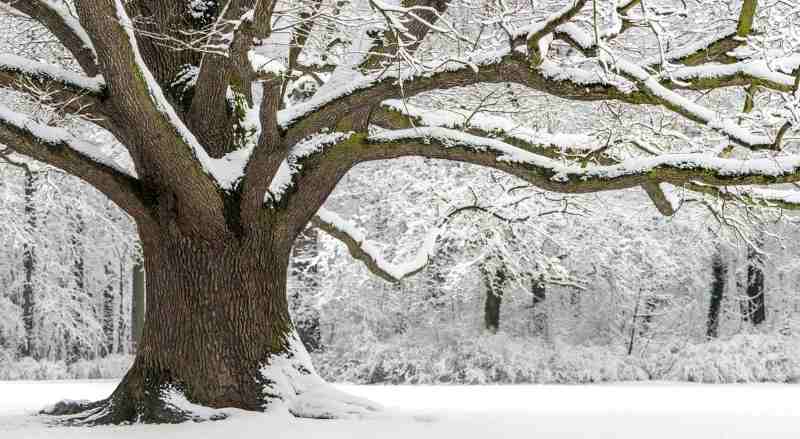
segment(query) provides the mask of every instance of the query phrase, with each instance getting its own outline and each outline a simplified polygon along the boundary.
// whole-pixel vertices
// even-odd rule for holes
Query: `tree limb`
[[[113,122],[119,127],[120,140],[127,146],[136,165],[139,178],[150,187],[157,188],[161,197],[167,197],[161,205],[170,211],[161,213],[170,217],[177,216],[177,222],[184,232],[212,240],[221,239],[229,234],[224,213],[224,205],[219,186],[211,174],[206,151],[178,117],[140,54],[132,25],[121,0],[76,0],[76,7],[82,24],[93,37],[101,72],[106,80]]]
[[[401,264],[393,264],[383,259],[378,248],[353,224],[345,220],[335,213],[322,207],[311,220],[311,224],[344,244],[353,258],[361,261],[368,270],[377,276],[388,282],[397,283],[421,271],[428,263],[433,254],[433,249],[438,233],[438,228],[434,228],[425,239],[417,255],[408,262]]]
[[[19,11],[37,21],[50,31],[70,52],[87,75],[94,76],[99,73],[95,51],[91,41],[83,28],[64,6],[58,5],[49,0],[0,0],[0,2]]]
[[[555,14],[543,22],[535,24],[533,29],[526,32],[527,44],[528,53],[533,67],[539,66],[547,53],[541,53],[539,46],[541,39],[547,35],[553,33],[557,27],[569,21],[581,11],[586,4],[588,0],[575,0],[574,4]],[[512,43],[515,46],[521,42],[517,40]]]
[[[105,89],[104,81],[99,77],[90,78],[85,76],[64,70],[54,65],[37,62],[13,55],[7,54],[0,59],[0,87],[4,87],[29,95],[34,98],[56,107],[58,111],[76,115],[87,115],[89,120],[101,126],[107,127],[105,120],[107,113]]]
[[[372,69],[381,67],[382,61],[396,57],[401,49],[410,54],[414,54],[428,33],[446,11],[449,5],[450,0],[401,0],[401,8],[416,9],[405,24],[405,33],[396,32],[386,12],[382,11],[387,22],[387,29],[384,33],[383,39],[390,44],[386,45],[376,39],[377,47],[373,47],[369,54],[362,63],[361,68]],[[379,9],[376,4],[372,3],[373,8]]]
[[[141,184],[136,178],[117,168],[112,163],[103,163],[100,158],[85,155],[98,147],[84,144],[61,129],[39,125],[23,115],[11,112],[0,107],[0,142],[15,152],[61,169],[85,181],[107,196],[116,204],[137,220],[146,220],[150,218],[150,213],[145,203],[146,198]]]
[[[672,203],[658,183],[647,182],[641,185],[644,190],[658,211],[664,216],[670,216],[674,215],[676,211]]]
[[[272,0],[259,1],[251,0],[231,0],[214,26],[211,45],[223,47],[223,54],[212,51],[203,54],[192,100],[186,117],[187,125],[207,148],[211,157],[220,157],[239,146],[230,144],[234,137],[231,133],[241,121],[237,119],[242,113],[240,108],[230,108],[229,91],[243,98],[249,105],[253,105],[251,87],[254,75],[248,54],[257,35],[261,38],[269,37],[271,16],[276,3]],[[245,18],[249,12],[260,19],[255,23],[256,18],[249,19]],[[233,102],[233,106],[244,105],[244,101]]]

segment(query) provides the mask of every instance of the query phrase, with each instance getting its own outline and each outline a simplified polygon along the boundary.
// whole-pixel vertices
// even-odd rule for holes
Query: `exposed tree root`
[[[189,421],[199,422],[224,419],[229,416],[224,410],[214,409],[190,403],[185,397],[181,391],[175,388],[164,388],[158,397],[136,401],[124,398],[117,392],[107,399],[95,402],[81,401],[62,401],[47,409],[43,410],[41,414],[53,416],[52,421],[55,424],[73,426],[91,426],[113,424],[148,423],[156,424],[167,423],[179,423]]]
[[[197,422],[219,420],[229,417],[237,408],[211,408],[189,399],[181,384],[163,374],[152,374],[147,378],[140,368],[135,364],[112,395],[107,399],[95,402],[64,400],[41,412],[41,414],[52,416],[52,422],[59,425],[90,426],[109,424]],[[369,416],[382,410],[381,406],[368,400],[342,392],[319,377],[314,370],[309,357],[295,332],[288,337],[287,349],[283,352],[272,356],[268,364],[263,365],[258,372],[261,383],[253,383],[262,387],[262,405],[256,409],[269,412],[284,411],[296,417],[320,419],[331,419]]]

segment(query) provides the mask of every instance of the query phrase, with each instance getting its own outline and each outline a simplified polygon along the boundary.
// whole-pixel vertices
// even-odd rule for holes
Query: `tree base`
[[[190,421],[198,422],[221,420],[231,416],[237,409],[258,410],[272,413],[283,412],[300,418],[329,419],[364,417],[372,415],[382,410],[380,405],[365,399],[342,392],[318,376],[311,365],[311,360],[296,333],[291,333],[287,340],[287,349],[279,354],[274,354],[258,372],[262,388],[262,404],[258,407],[213,408],[202,405],[202,401],[190,401],[179,380],[148,378],[136,362],[115,391],[108,399],[96,402],[80,401],[62,401],[40,413],[53,416],[53,422],[60,425],[89,426],[111,424],[150,423],[180,423]]]
[[[140,403],[136,404],[140,409],[133,409],[134,402],[119,404],[113,396],[107,399],[95,402],[83,401],[60,401],[53,406],[40,412],[40,414],[52,416],[52,423],[59,425],[72,426],[91,426],[115,424],[147,423],[151,424],[180,423],[190,421],[197,422],[223,420],[230,416],[226,409],[215,409],[194,404],[188,401],[178,389],[165,389],[162,393],[161,397],[144,405]]]

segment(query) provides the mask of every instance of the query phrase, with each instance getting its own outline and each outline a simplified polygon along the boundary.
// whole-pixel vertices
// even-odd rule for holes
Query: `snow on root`
[[[322,379],[313,368],[311,360],[296,331],[292,331],[288,339],[289,346],[286,352],[272,357],[269,364],[261,367],[261,374],[265,381],[264,390],[265,400],[270,401],[265,408],[269,411],[284,410],[297,417],[322,419],[331,419],[365,417],[383,410],[382,406],[366,399],[351,395],[337,389]]]
[[[122,420],[116,418],[114,412],[120,402],[113,397],[108,399],[94,402],[86,400],[77,401],[69,400],[63,400],[42,410],[40,414],[48,415],[53,417],[48,423],[55,425],[78,426],[89,426],[130,422],[159,423],[179,423],[189,421],[197,422],[223,420],[233,415],[238,409],[231,408],[215,409],[190,402],[182,390],[174,386],[167,386],[159,390],[157,417],[152,419],[143,419],[140,412],[137,418]]]
[[[162,391],[162,399],[167,408],[175,411],[187,419],[197,422],[202,421],[227,419],[230,415],[226,409],[216,409],[200,405],[190,402],[181,390],[170,386]]]

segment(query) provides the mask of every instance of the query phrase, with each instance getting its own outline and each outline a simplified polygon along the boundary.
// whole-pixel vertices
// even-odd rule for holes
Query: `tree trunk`
[[[118,298],[119,302],[117,322],[117,354],[125,354],[129,352],[130,344],[129,317],[126,313],[126,270],[128,259],[124,256],[120,256],[118,268]]]
[[[727,271],[721,254],[717,251],[712,258],[712,281],[707,323],[706,334],[708,338],[714,338],[718,337],[719,323],[721,306],[725,288],[725,284],[727,276]]]
[[[80,211],[75,211],[75,230],[70,239],[70,243],[74,252],[75,252],[73,264],[73,272],[75,279],[76,290],[80,292],[82,296],[85,292],[85,281],[86,277],[85,268],[85,253],[83,243],[83,235],[85,232],[85,223]]]
[[[547,311],[544,307],[546,299],[546,287],[541,278],[534,278],[531,284],[532,302],[531,306],[532,310],[533,335],[538,336],[547,336],[548,323],[547,320]]]
[[[33,283],[35,267],[36,263],[35,258],[35,252],[33,243],[27,240],[23,247],[23,266],[25,279],[22,288],[22,314],[25,331],[25,342],[21,351],[22,356],[34,356],[36,353],[35,338],[36,340],[35,327],[35,296]],[[35,236],[37,224],[35,213],[34,199],[36,183],[36,175],[27,168],[25,170],[24,195],[24,212],[27,222],[28,231],[32,237]]]
[[[499,268],[495,269],[487,267],[483,267],[481,271],[484,277],[486,288],[486,299],[484,309],[484,326],[487,331],[491,333],[495,333],[499,330],[500,320],[500,311],[503,294],[503,289],[506,279],[506,274],[503,268]]]
[[[747,257],[748,262],[747,275],[747,285],[746,289],[747,301],[744,314],[745,320],[749,321],[755,326],[759,325],[765,321],[766,317],[764,284],[763,263],[761,254],[754,248],[748,246]]]
[[[78,421],[92,424],[137,421],[158,423],[179,422],[199,417],[178,403],[184,398],[192,403],[214,408],[228,407],[249,410],[264,410],[281,401],[292,414],[313,417],[334,417],[340,415],[325,407],[349,410],[378,409],[367,402],[337,394],[328,385],[323,393],[318,390],[324,383],[316,374],[290,320],[286,294],[286,279],[290,240],[274,242],[269,235],[229,242],[209,242],[173,235],[173,229],[159,233],[142,233],[145,267],[147,275],[146,296],[147,307],[142,337],[133,366],[108,400],[81,407],[56,407],[55,414],[84,411]],[[314,388],[314,403],[302,400],[301,395]],[[331,397],[338,401],[330,406],[316,404],[317,400]]]
[[[75,287],[71,295],[74,302],[79,303],[86,300],[86,284],[85,253],[83,243],[83,235],[85,232],[85,222],[79,210],[73,212],[73,206],[67,205],[66,212],[68,216],[74,216],[73,221],[74,221],[75,229],[69,240],[71,249],[73,253],[71,256],[73,260],[72,275]],[[92,358],[97,354],[92,347],[80,342],[80,336],[71,340],[65,340],[69,343],[69,347],[65,347],[67,354],[65,355],[68,363],[87,358]],[[79,312],[73,312],[73,319],[79,324],[84,323],[84,316]],[[69,285],[69,281],[65,281],[65,285]]]
[[[319,253],[318,231],[312,228],[307,228],[299,235],[294,244],[292,269],[294,278],[300,283],[299,287],[293,289],[291,305],[294,324],[300,338],[307,350],[313,352],[321,350],[322,346],[320,320],[319,312],[303,300],[309,294],[314,294],[310,290],[318,289],[319,285],[317,277],[318,267],[316,259]]]
[[[491,333],[495,333],[499,330],[500,310],[502,299],[502,291],[497,291],[487,288],[485,305],[484,310],[484,324],[487,331]]]
[[[112,354],[115,350],[116,326],[116,306],[115,282],[112,281],[113,277],[113,271],[111,268],[111,262],[107,261],[104,265],[104,271],[106,282],[102,295],[102,323],[104,338],[104,346],[102,354],[104,356]]]

